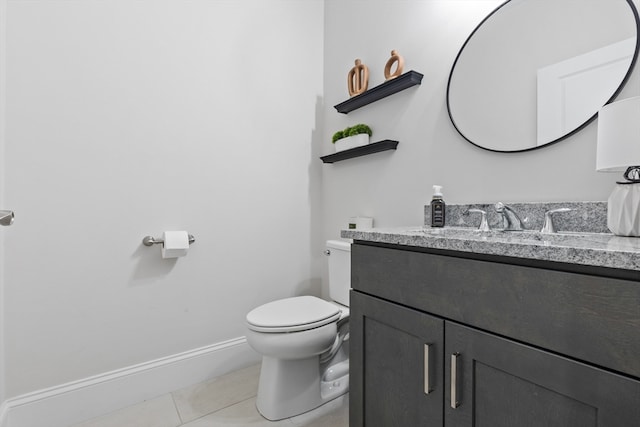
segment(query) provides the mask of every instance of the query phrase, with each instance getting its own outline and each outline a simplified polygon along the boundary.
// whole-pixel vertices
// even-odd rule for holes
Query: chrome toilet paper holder
[[[145,236],[142,241],[142,243],[146,246],[151,246],[155,244],[162,244],[164,243],[164,239],[160,238],[155,238],[151,236]],[[195,237],[189,233],[188,238],[189,245],[195,242]]]

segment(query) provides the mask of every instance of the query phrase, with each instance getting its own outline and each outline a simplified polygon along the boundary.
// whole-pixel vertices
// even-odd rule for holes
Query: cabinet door
[[[625,427],[640,426],[640,382],[629,378],[606,371],[525,345],[447,321],[445,326],[446,336],[445,362],[446,366],[445,417],[445,427],[597,427]]]
[[[350,427],[427,427],[443,425],[443,401],[444,379],[443,347],[444,320],[379,299],[352,291],[350,302],[351,311],[350,318],[351,337],[350,344]]]

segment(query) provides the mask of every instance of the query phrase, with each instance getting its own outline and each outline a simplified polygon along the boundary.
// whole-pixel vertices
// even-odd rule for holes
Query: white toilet
[[[331,303],[311,295],[282,299],[259,306],[247,314],[247,341],[251,347],[263,356],[257,398],[257,409],[268,420],[278,420],[295,416],[313,409],[347,392],[349,388],[349,378],[348,341],[349,333],[350,243],[345,241],[329,241],[327,243]]]

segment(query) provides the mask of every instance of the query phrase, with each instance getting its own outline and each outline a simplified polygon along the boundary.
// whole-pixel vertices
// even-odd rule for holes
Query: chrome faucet
[[[553,214],[558,213],[568,212],[573,209],[567,208],[561,208],[557,209],[551,210],[545,212],[545,219],[543,227],[540,232],[544,234],[549,234],[556,233],[555,226],[552,217]]]
[[[504,231],[520,231],[525,229],[524,223],[520,217],[516,213],[513,209],[508,206],[503,204],[502,202],[495,203],[496,212],[502,215],[504,224]]]

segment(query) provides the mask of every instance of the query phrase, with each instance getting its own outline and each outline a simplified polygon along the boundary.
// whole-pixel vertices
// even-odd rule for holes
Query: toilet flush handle
[[[324,253],[326,256],[330,256],[331,255],[331,251],[328,249],[327,248],[324,252]]]

